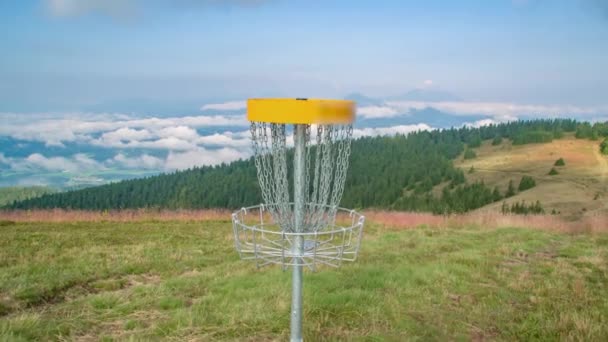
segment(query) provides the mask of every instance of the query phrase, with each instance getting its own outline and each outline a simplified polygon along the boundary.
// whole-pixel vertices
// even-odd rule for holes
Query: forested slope
[[[455,167],[452,161],[466,149],[475,149],[484,140],[510,139],[515,144],[540,143],[559,138],[566,132],[576,132],[583,138],[591,138],[595,134],[599,137],[606,135],[606,124],[591,125],[567,119],[549,120],[521,121],[475,128],[464,128],[412,133],[406,136],[365,137],[353,141],[351,158],[342,205],[346,207],[361,208],[375,207],[380,208],[442,212],[465,211],[479,207],[504,197],[481,183],[467,183],[463,171]],[[208,166],[74,191],[47,195],[15,203],[6,207],[14,209],[44,208],[103,209],[158,207],[167,208],[236,208],[261,202],[253,160],[249,159],[217,166]],[[442,183],[447,184],[441,196],[431,196],[433,188]]]
[[[0,206],[12,203],[16,201],[20,201],[25,200],[31,198],[42,196],[44,194],[53,193],[57,191],[49,187],[39,186],[30,186],[28,187],[16,186],[14,187],[4,187],[0,188]]]

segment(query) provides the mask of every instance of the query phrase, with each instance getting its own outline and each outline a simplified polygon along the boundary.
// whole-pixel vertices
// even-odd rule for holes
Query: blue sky
[[[608,1],[602,0],[317,1],[255,0],[73,0],[0,1],[0,185],[50,185],[61,188],[84,186],[245,158],[251,155],[244,100],[250,97],[347,97],[357,100],[356,137],[391,134],[464,125],[478,126],[527,118],[570,117],[588,121],[608,120]]]
[[[346,1],[148,0],[45,0],[41,1],[0,1],[0,111],[121,110],[122,104],[128,111],[135,101],[179,111],[204,101],[238,99],[254,96],[309,96],[340,97],[352,92],[381,96],[400,94],[424,85],[424,81],[431,80],[433,86],[454,93],[467,100],[546,104],[593,105],[606,103],[605,91],[608,87],[608,6],[601,0],[393,1]]]

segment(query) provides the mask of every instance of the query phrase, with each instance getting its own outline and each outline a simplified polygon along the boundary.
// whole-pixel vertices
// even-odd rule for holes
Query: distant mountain
[[[356,101],[358,108],[375,106],[391,108],[396,111],[399,110],[386,103],[389,101],[411,101],[430,102],[426,108],[417,108],[405,109],[403,113],[398,112],[399,115],[387,115],[387,117],[375,117],[371,118],[363,116],[357,117],[357,126],[362,128],[369,127],[381,127],[399,125],[405,125],[425,123],[433,127],[441,128],[458,127],[464,124],[490,118],[492,116],[484,115],[458,115],[445,113],[433,107],[431,102],[450,101],[460,101],[460,98],[446,91],[425,89],[415,89],[405,94],[384,99],[370,97],[360,93],[352,93],[346,96],[345,99]]]
[[[489,116],[479,115],[472,115],[460,116],[448,114],[431,107],[429,107],[422,109],[412,109],[410,112],[414,121],[419,122],[423,122],[433,127],[444,127],[444,128],[456,126],[461,126],[465,122],[473,122],[487,118]]]
[[[451,93],[446,91],[434,89],[414,89],[402,95],[393,96],[386,99],[392,101],[425,101],[430,102],[453,101],[461,101],[462,99]]]
[[[356,102],[357,106],[363,107],[364,106],[380,106],[384,104],[383,100],[366,96],[360,93],[352,93],[344,97],[345,100],[351,100]]]
[[[407,125],[424,123],[432,127],[439,128],[459,127],[466,123],[472,123],[481,120],[491,118],[490,116],[480,115],[454,115],[443,112],[431,107],[427,107],[422,109],[411,108],[407,114],[385,118],[373,118],[369,119],[363,118],[357,118],[357,122],[356,125],[360,127],[382,127],[400,125]]]

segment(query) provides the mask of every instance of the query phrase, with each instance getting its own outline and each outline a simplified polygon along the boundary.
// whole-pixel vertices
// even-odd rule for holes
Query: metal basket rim
[[[352,225],[331,230],[327,230],[312,232],[288,232],[264,229],[259,227],[261,225],[248,225],[238,220],[237,216],[240,212],[246,214],[251,210],[260,209],[264,210],[264,207],[271,205],[278,205],[276,204],[264,204],[260,204],[242,208],[232,213],[232,221],[245,229],[264,233],[285,236],[316,236],[328,234],[334,234],[342,232],[345,232],[359,228],[363,226],[366,217],[353,209],[349,209],[341,207],[336,207],[337,212],[343,212],[348,213],[351,217],[358,216],[357,220]],[[293,202],[290,202],[286,205],[293,205]],[[322,205],[325,207],[332,207],[328,205]]]

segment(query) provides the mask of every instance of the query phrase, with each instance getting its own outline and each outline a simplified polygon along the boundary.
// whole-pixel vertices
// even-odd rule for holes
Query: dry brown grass
[[[26,210],[0,211],[0,220],[19,222],[102,222],[106,221],[111,222],[154,221],[218,221],[230,219],[231,211],[220,209],[192,210],[167,210],[135,209],[99,211],[51,209],[49,210]]]
[[[427,213],[367,210],[362,212],[369,221],[381,224],[395,229],[412,228],[424,225],[432,227],[452,227],[456,228],[472,225],[487,228],[516,227],[537,229],[569,233],[591,233],[608,232],[608,214],[595,214],[586,216],[577,220],[569,220],[556,215],[520,215],[504,214],[488,211],[477,211],[465,214],[449,215],[436,215]],[[0,220],[19,222],[127,222],[150,221],[226,221],[231,219],[231,210],[149,210],[145,209],[129,210],[95,211],[52,209],[54,210],[0,211]],[[351,220],[346,216],[340,216],[337,220],[344,224]],[[266,216],[264,220],[270,220],[270,216]]]
[[[522,215],[504,214],[493,212],[476,212],[464,214],[443,216],[426,213],[399,212],[381,211],[371,211],[365,213],[366,217],[371,221],[395,228],[414,228],[423,225],[434,227],[463,227],[472,225],[487,228],[496,228],[509,227],[528,228],[569,233],[593,233],[608,232],[608,215],[590,215],[575,221],[566,220],[562,217],[553,215]]]
[[[608,177],[608,158],[599,154],[599,142],[575,138],[570,135],[563,139],[555,140],[551,143],[514,146],[507,141],[498,146],[493,146],[487,141],[476,151],[478,158],[466,160],[459,158],[454,165],[465,171],[468,182],[483,181],[489,187],[497,186],[504,195],[510,180],[517,186],[522,176],[531,176],[536,180],[537,186],[505,200],[509,204],[519,201],[533,202],[540,201],[546,212],[556,211],[572,219],[600,214],[604,215],[608,214]],[[566,165],[558,168],[559,174],[552,176],[547,174],[558,158],[564,158]],[[482,210],[500,211],[501,201],[482,208]],[[442,189],[435,189],[435,193],[439,194]],[[472,166],[475,172],[468,173]]]

